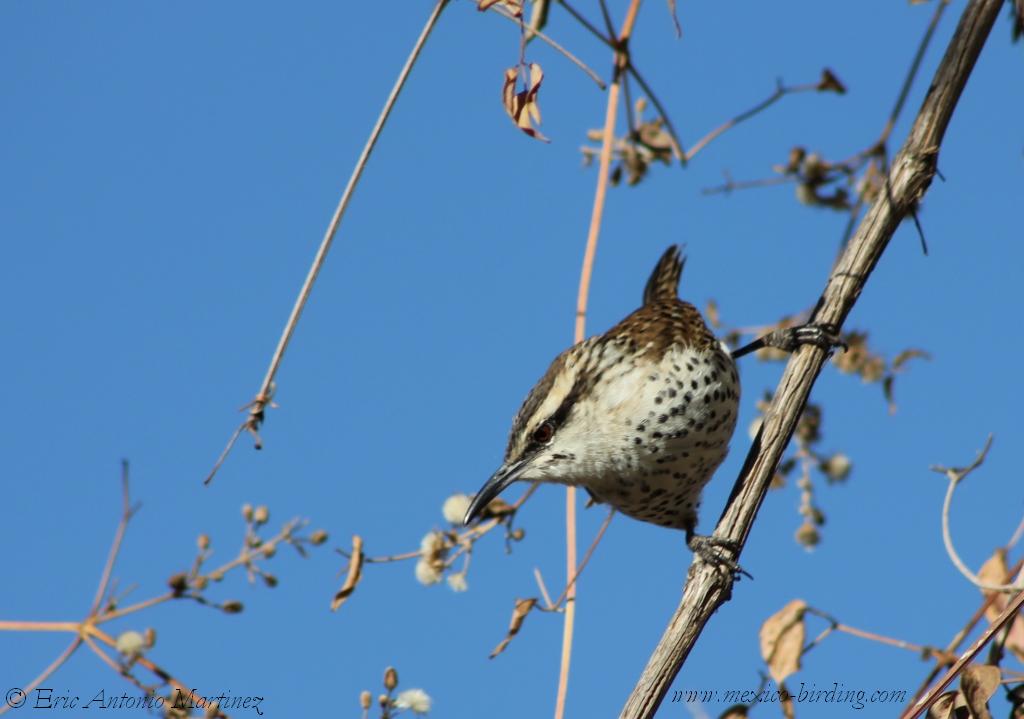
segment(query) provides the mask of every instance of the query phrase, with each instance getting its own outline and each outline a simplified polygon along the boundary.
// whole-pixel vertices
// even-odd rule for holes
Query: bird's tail
[[[651,304],[660,300],[671,299],[677,299],[679,282],[685,261],[685,257],[679,245],[673,244],[665,251],[652,273],[645,287],[643,298],[644,304]]]

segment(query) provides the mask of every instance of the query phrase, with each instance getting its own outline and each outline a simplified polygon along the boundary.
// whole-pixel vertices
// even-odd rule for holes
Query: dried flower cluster
[[[405,711],[410,711],[417,715],[427,715],[432,707],[432,699],[423,689],[413,688],[396,693],[399,682],[398,673],[394,667],[388,667],[385,671],[383,682],[384,691],[378,695],[376,703],[380,710],[379,719],[391,719]],[[363,719],[368,719],[370,710],[373,705],[373,693],[365,689],[358,697]]]

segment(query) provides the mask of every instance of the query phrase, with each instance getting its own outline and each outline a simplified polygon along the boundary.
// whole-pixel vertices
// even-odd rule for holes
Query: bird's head
[[[527,397],[515,417],[502,465],[487,481],[474,498],[464,520],[467,524],[477,517],[490,502],[516,481],[537,481],[574,484],[581,455],[585,455],[594,438],[588,439],[586,429],[586,413],[581,411],[581,398],[587,387],[585,362],[592,341],[588,340],[567,350],[557,357]]]

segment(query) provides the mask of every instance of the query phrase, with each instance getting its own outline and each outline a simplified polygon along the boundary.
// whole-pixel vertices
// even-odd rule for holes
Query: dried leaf
[[[899,353],[892,361],[891,366],[894,371],[901,369],[902,365],[911,359],[918,358],[929,360],[931,359],[930,353],[920,349],[914,348],[910,348]]]
[[[534,31],[542,31],[546,25],[549,13],[550,4],[549,0],[535,0],[528,27]],[[526,41],[528,42],[537,36],[533,34],[529,34]]]
[[[541,115],[537,98],[543,79],[543,72],[539,64],[535,63],[528,64],[529,78],[527,87],[521,91],[516,92],[517,80],[519,75],[518,68],[514,67],[506,70],[502,93],[503,103],[506,111],[515,124],[525,133],[531,137],[546,142],[550,141],[535,127],[541,123]]]
[[[894,400],[893,386],[894,384],[895,376],[890,374],[884,377],[882,384],[883,395],[886,400],[889,414],[895,414],[897,410],[897,406]]]
[[[961,675],[960,684],[964,699],[974,719],[991,719],[991,715],[986,704],[1000,685],[1001,673],[998,667],[990,665],[970,664]]]
[[[496,4],[500,4],[506,8],[513,16],[518,18],[522,16],[522,7],[521,0],[478,0],[478,11],[486,11]]]
[[[958,692],[948,692],[940,696],[938,700],[934,702],[927,715],[929,719],[953,719]]]
[[[768,665],[770,674],[776,683],[780,684],[789,676],[800,668],[800,660],[806,634],[804,616],[807,605],[803,600],[793,600],[763,623],[759,633],[761,653],[762,657]]]
[[[1009,580],[1009,570],[1006,559],[1006,552],[1004,548],[998,548],[990,558],[983,564],[978,573],[978,579],[987,584],[1006,584]],[[998,600],[986,609],[986,618],[991,622],[1000,616],[1003,609],[996,606]],[[983,590],[983,594],[991,594]]]
[[[818,85],[816,89],[820,92],[834,92],[838,94],[846,94],[846,87],[829,68],[824,68]]]
[[[330,610],[336,611],[354,591],[361,578],[361,573],[364,559],[363,550],[363,541],[359,535],[354,535],[352,541],[352,549],[346,578],[344,584],[333,597]]]
[[[1000,547],[983,565],[978,573],[979,580],[987,584],[1006,584],[1012,581],[1006,559],[1006,551]],[[1011,622],[1004,648],[1012,652],[1019,660],[1024,661],[1024,619],[1018,614]],[[1008,595],[998,592],[995,598],[986,609],[985,615],[989,622],[993,622],[1000,616],[1010,600]],[[993,592],[982,592],[987,596]]]
[[[538,598],[530,598],[526,599],[516,599],[515,606],[507,635],[497,646],[488,657],[492,659],[504,651],[513,638],[519,631],[527,615],[534,607],[538,603]]]

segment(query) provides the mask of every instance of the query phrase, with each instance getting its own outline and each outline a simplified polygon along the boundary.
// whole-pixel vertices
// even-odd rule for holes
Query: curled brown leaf
[[[518,66],[506,69],[502,91],[503,104],[507,113],[520,130],[532,138],[545,142],[550,142],[537,128],[542,120],[538,102],[538,95],[543,79],[543,71],[538,63],[530,63],[526,66],[528,75],[526,88],[520,91],[516,90],[519,74]]]
[[[352,548],[345,582],[332,599],[331,610],[336,611],[347,599],[353,593],[361,578],[361,573],[364,560],[363,547],[363,541],[359,535],[354,535],[352,541]]]
[[[515,635],[519,632],[526,617],[538,602],[537,598],[518,599],[517,598],[507,634],[488,657],[492,659],[504,651]]]

